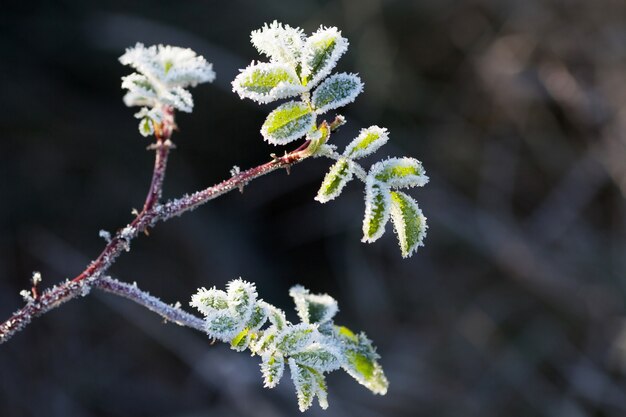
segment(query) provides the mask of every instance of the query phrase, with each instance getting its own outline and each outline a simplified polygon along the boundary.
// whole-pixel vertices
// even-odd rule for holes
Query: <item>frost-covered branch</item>
[[[108,269],[123,252],[129,252],[132,240],[158,223],[179,216],[235,189],[242,191],[253,180],[276,170],[286,169],[310,157],[326,157],[335,161],[323,180],[315,199],[322,203],[335,199],[355,176],[365,184],[365,213],[363,221],[363,242],[373,242],[382,236],[389,219],[393,223],[403,257],[411,256],[423,243],[427,228],[425,219],[414,198],[398,190],[426,185],[428,179],[420,161],[411,157],[387,158],[375,163],[367,170],[357,161],[376,153],[389,139],[388,130],[374,125],[362,130],[341,154],[329,141],[332,132],[345,123],[345,118],[338,114],[331,123],[317,119],[324,114],[353,102],[364,89],[358,74],[332,72],[349,44],[338,29],[323,27],[308,37],[300,29],[274,22],[252,33],[251,42],[269,61],[249,64],[232,82],[233,90],[241,97],[264,103],[290,98],[268,114],[260,130],[262,137],[272,145],[282,145],[302,139],[300,146],[281,157],[272,154],[272,160],[244,171],[232,170],[230,178],[205,189],[162,203],[161,199],[169,154],[173,146],[171,136],[176,127],[174,111],[192,112],[194,102],[188,88],[215,79],[212,65],[189,49],[162,45],[147,47],[138,43],[119,58],[121,63],[132,67],[137,71],[122,78],[124,101],[128,106],[138,106],[139,132],[146,137],[154,136],[154,141],[148,148],[155,151],[155,161],[150,185],[142,209],[129,224],[115,233],[99,232],[108,241],[101,254],[74,278],[42,291],[38,289],[39,275],[34,276],[32,290],[21,292],[26,304],[0,325],[0,343],[5,342],[35,318],[74,298],[86,295],[95,288],[132,300],[172,322],[205,332],[211,337],[228,343],[237,351],[249,350],[260,357],[265,386],[276,386],[288,365],[297,392],[299,407],[303,411],[310,407],[316,396],[322,409],[328,407],[325,374],[341,368],[374,393],[386,394],[388,383],[371,342],[363,333],[357,334],[333,322],[338,309],[337,302],[326,294],[311,294],[299,285],[290,289],[301,323],[291,324],[281,310],[257,298],[255,285],[240,280],[230,281],[226,291],[200,289],[192,298],[191,304],[205,316],[204,320],[182,310],[179,305],[169,305],[136,287],[106,276]]]
[[[193,315],[181,309],[179,304],[170,305],[142,290],[135,283],[131,284],[123,282],[107,276],[103,276],[93,281],[92,287],[116,295],[129,299],[156,313],[168,321],[204,332],[205,328],[204,320]]]

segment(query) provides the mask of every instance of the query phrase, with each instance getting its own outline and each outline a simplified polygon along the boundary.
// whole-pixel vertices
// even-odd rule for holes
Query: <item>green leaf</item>
[[[232,83],[233,89],[242,98],[249,98],[259,103],[268,103],[283,98],[295,96],[305,91],[294,69],[289,65],[278,63],[259,63],[255,65],[250,65],[239,74]]]
[[[294,300],[296,306],[296,310],[302,322],[310,324],[322,324],[332,319],[338,311],[338,306],[337,301],[327,294],[312,294],[306,289],[300,285],[296,285],[290,289],[289,294]]]
[[[229,310],[219,310],[206,317],[206,331],[209,336],[225,342],[230,342],[233,338],[239,334],[242,329],[242,323],[230,314]]]
[[[211,314],[218,310],[223,310],[228,308],[227,294],[223,290],[218,290],[214,287],[210,289],[201,288],[193,295],[190,304],[191,306],[197,308],[202,314],[207,315]]]
[[[413,158],[403,157],[405,158],[391,158],[377,163],[372,166],[368,175],[385,184],[394,189],[421,186],[425,185],[428,181],[428,177],[425,175],[425,171],[422,166],[421,162]]]
[[[315,199],[321,203],[325,203],[337,197],[342,191],[345,186],[353,177],[353,167],[352,162],[345,158],[341,158],[336,163],[332,165],[329,171],[325,176]]]
[[[333,27],[327,28],[320,27],[320,29],[307,39],[304,46],[304,50],[302,58],[302,72],[301,74],[303,83],[307,88],[311,88],[318,84],[324,77],[326,77],[335,66],[338,60],[346,51],[348,47],[348,43],[347,39],[343,38],[340,31]]]
[[[344,328],[344,332],[338,330],[337,335],[341,342],[344,359],[342,367],[348,374],[375,394],[386,394],[388,387],[388,381],[384,374],[383,370],[377,360],[379,357],[370,340],[362,333],[357,336],[349,330]],[[349,335],[345,334],[349,331]]]
[[[250,330],[247,326],[233,338],[230,343],[231,345],[231,349],[238,351],[243,351],[249,346],[251,335]]]
[[[385,230],[385,226],[389,218],[390,206],[389,188],[384,184],[375,180],[369,175],[366,181],[365,206],[365,213],[363,223],[363,235],[362,242],[366,242],[370,243],[375,241],[383,235]]]
[[[315,397],[317,395],[320,407],[324,409],[328,408],[327,395],[327,388],[323,374],[311,368],[297,364],[292,357],[288,361],[292,380],[296,389],[299,408],[301,412],[306,411],[312,404]]]
[[[270,304],[266,304],[268,311],[268,319],[277,330],[282,330],[290,323],[286,319],[285,314],[283,311]]]
[[[362,129],[359,134],[346,148],[344,155],[351,158],[356,159],[362,158],[372,154],[385,144],[389,138],[387,129],[378,127],[374,125],[365,129]]]
[[[415,201],[409,196],[401,192],[391,192],[391,219],[398,238],[403,258],[409,257],[421,246],[423,246],[423,239],[425,238],[427,226],[425,217]]]
[[[275,352],[272,354],[267,354],[262,356],[261,371],[263,376],[264,382],[264,387],[269,388],[274,388],[280,381],[284,372],[285,361],[283,356],[279,352]]]
[[[299,324],[287,327],[276,336],[276,345],[277,349],[284,353],[287,356],[300,351],[312,342],[316,327],[305,323],[301,323]]]
[[[145,137],[149,136],[153,134],[154,130],[152,119],[151,119],[147,117],[141,120],[139,124],[139,131],[141,135]]]
[[[321,114],[333,109],[341,107],[353,102],[358,95],[363,91],[363,84],[360,78],[355,74],[340,73],[332,75],[323,81],[312,94],[312,102],[317,114]]]
[[[303,136],[315,126],[315,116],[309,106],[302,102],[296,101],[292,101],[283,104],[270,113],[266,119],[261,129],[261,133],[266,141],[275,145],[282,145],[295,140]]]
[[[290,356],[297,362],[302,365],[310,367],[319,371],[320,372],[329,372],[337,369],[341,366],[339,358],[342,355],[332,347],[316,343],[311,345],[303,350]]]
[[[276,351],[276,345],[275,345],[277,330],[274,326],[270,326],[270,327],[259,333],[256,340],[252,341],[250,346],[253,353],[262,355],[272,353]]]
[[[233,316],[238,318],[244,324],[250,320],[256,302],[257,296],[255,285],[237,278],[236,280],[230,281],[227,286],[227,299],[229,310]]]
[[[268,316],[268,310],[266,302],[258,302],[254,307],[251,316],[246,325],[250,330],[250,331],[255,332],[263,326],[267,320]]]

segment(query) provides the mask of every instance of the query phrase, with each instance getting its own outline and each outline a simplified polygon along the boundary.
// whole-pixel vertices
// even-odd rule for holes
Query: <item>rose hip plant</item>
[[[361,130],[341,153],[330,141],[333,132],[347,121],[339,114],[327,120],[328,113],[352,102],[363,90],[363,83],[356,73],[331,73],[349,45],[338,29],[322,27],[308,37],[300,29],[274,22],[251,33],[251,42],[269,62],[253,62],[232,81],[233,90],[241,97],[265,104],[287,99],[268,114],[260,130],[263,139],[274,146],[300,141],[295,149],[258,166],[246,170],[234,169],[231,177],[217,184],[188,195],[163,201],[162,190],[169,155],[173,148],[172,135],[176,128],[175,111],[192,112],[194,104],[189,88],[215,79],[212,65],[189,49],[162,45],[146,47],[139,43],[128,49],[119,60],[136,71],[122,78],[124,102],[128,107],[138,107],[139,133],[152,138],[149,148],[156,153],[151,183],[142,210],[135,213],[134,220],[113,235],[101,230],[106,245],[99,256],[74,278],[40,291],[41,275],[33,274],[32,289],[20,292],[26,304],[0,325],[0,343],[6,342],[35,318],[74,298],[87,295],[94,288],[127,298],[157,313],[168,321],[204,332],[212,339],[228,343],[233,350],[249,352],[259,357],[264,386],[271,388],[278,385],[287,367],[295,387],[300,411],[307,410],[316,398],[322,409],[328,406],[325,374],[341,368],[375,394],[386,394],[388,384],[374,346],[364,333],[356,333],[334,322],[338,309],[337,301],[325,294],[312,294],[301,286],[293,286],[289,292],[294,301],[299,322],[291,323],[282,310],[259,298],[255,285],[240,279],[230,281],[225,290],[200,288],[191,297],[190,305],[201,313],[202,318],[164,302],[131,284],[116,280],[106,274],[119,255],[130,251],[133,240],[159,223],[183,214],[234,189],[241,189],[258,177],[280,169],[287,169],[309,158],[325,157],[334,161],[323,179],[315,200],[326,203],[338,197],[351,179],[358,178],[364,185],[363,242],[374,242],[382,236],[390,219],[397,236],[402,257],[409,257],[422,245],[427,229],[426,220],[414,199],[402,190],[426,184],[428,179],[420,162],[411,157],[385,158],[366,168],[360,160],[377,152],[390,139],[387,129],[374,125]]]

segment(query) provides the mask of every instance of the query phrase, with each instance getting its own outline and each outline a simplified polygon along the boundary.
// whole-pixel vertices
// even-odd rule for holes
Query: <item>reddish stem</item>
[[[110,240],[101,253],[85,270],[73,279],[43,291],[38,298],[30,301],[22,308],[17,311],[6,321],[0,324],[0,344],[6,342],[17,332],[29,324],[32,318],[39,316],[80,295],[86,295],[93,285],[99,286],[100,278],[122,252],[129,249],[130,242],[139,234],[159,221],[164,221],[182,214],[234,189],[241,188],[254,179],[281,168],[288,168],[309,156],[307,152],[308,141],[297,149],[281,157],[276,157],[271,161],[240,173],[216,185],[178,199],[171,200],[164,204],[159,204],[169,151],[172,145],[169,139],[175,126],[171,109],[168,110],[161,129],[155,129],[157,137],[155,163],[151,185],[142,210],[130,224],[120,231]]]

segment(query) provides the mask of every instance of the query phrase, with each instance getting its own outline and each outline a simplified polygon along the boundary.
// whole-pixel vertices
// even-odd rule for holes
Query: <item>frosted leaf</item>
[[[151,82],[146,76],[137,73],[133,73],[129,75],[122,77],[122,88],[128,90],[128,92],[124,97],[124,102],[128,107],[135,106],[145,106],[152,107],[156,105],[158,98],[158,94],[156,89]]]
[[[139,126],[139,131],[142,136],[146,137],[151,135],[154,133],[154,129],[153,122],[150,118],[145,118],[140,121]]]
[[[200,312],[206,316],[214,313],[219,310],[226,310],[228,307],[227,295],[223,290],[218,290],[214,287],[210,289],[201,288],[192,296],[190,306],[197,308]]]
[[[233,89],[241,98],[249,98],[259,103],[268,103],[279,99],[296,96],[305,91],[294,69],[290,66],[286,64],[276,63],[260,63],[255,65],[251,65],[244,69],[235,79],[232,83]]]
[[[336,348],[318,343],[314,343],[303,350],[290,356],[297,362],[302,365],[310,367],[320,372],[329,372],[340,368],[341,364],[339,358],[341,357],[341,353]]]
[[[315,336],[317,336],[317,330],[316,326],[304,323],[299,324],[287,327],[276,335],[276,343],[277,349],[284,353],[287,356],[300,351],[314,341]]]
[[[388,132],[386,128],[381,128],[375,125],[364,129],[362,129],[359,134],[346,148],[344,152],[344,155],[354,159],[362,158],[372,154],[385,144],[386,144],[389,138]]]
[[[135,114],[134,117],[140,119],[139,128],[140,133],[145,137],[152,135],[154,132],[154,124],[160,124],[163,118],[162,112],[160,108],[156,107],[149,109],[147,107],[143,107],[140,111]]]
[[[426,235],[427,226],[425,217],[415,201],[411,197],[404,193],[400,192],[391,192],[391,218],[400,246],[403,258],[410,257],[413,253],[417,251],[418,247],[423,246],[423,240]]]
[[[392,158],[376,163],[371,168],[368,177],[373,177],[377,180],[383,182],[393,189],[421,186],[425,185],[429,180],[422,166],[421,162],[414,158],[403,157],[405,158]]]
[[[270,327],[264,330],[256,340],[251,342],[250,347],[252,352],[258,354],[268,354],[272,353],[276,351],[276,347],[275,343],[278,330],[274,326],[270,326]]]
[[[366,180],[365,191],[365,213],[363,223],[363,235],[362,242],[366,242],[370,243],[375,241],[383,235],[385,230],[385,226],[389,218],[390,210],[390,197],[388,187],[384,184],[375,180],[372,176],[368,176]]]
[[[244,323],[247,323],[251,318],[257,297],[256,289],[254,284],[245,281],[241,279],[237,279],[227,283],[227,294],[228,308],[232,315],[236,317]]]
[[[229,310],[220,310],[219,311],[215,311],[208,315],[206,319],[205,330],[210,337],[215,338],[224,342],[229,342],[242,331],[244,324],[237,318],[233,317]]]
[[[122,64],[131,66],[148,78],[152,82],[156,81],[167,88],[194,86],[200,83],[212,82],[216,76],[210,63],[190,49],[164,45],[146,47],[141,43],[137,43],[134,47],[128,48],[125,53],[119,59]]]
[[[297,101],[291,101],[281,105],[271,112],[267,117],[261,129],[261,133],[265,140],[274,145],[283,145],[295,140],[303,136],[315,126],[315,117],[312,111],[307,104]]]
[[[307,38],[304,46],[301,65],[302,69],[301,76],[304,85],[309,89],[314,87],[325,77],[326,77],[335,66],[339,58],[347,51],[348,45],[347,39],[343,38],[340,31],[334,27],[327,28],[321,27],[314,34]]]
[[[175,87],[168,91],[163,93],[160,97],[161,102],[170,105],[175,108],[181,111],[189,113],[192,112],[194,103],[191,93],[187,90],[181,87]]]
[[[301,29],[292,27],[273,21],[270,25],[265,24],[262,28],[251,33],[251,41],[258,51],[266,55],[274,62],[278,62],[288,64],[295,69],[299,63],[304,37]]]
[[[342,346],[343,360],[342,368],[357,381],[374,393],[382,395],[386,394],[388,387],[388,381],[380,365],[377,360],[380,356],[377,353],[371,342],[363,333],[356,335],[348,329],[340,326],[337,330],[337,336],[341,342]]]
[[[291,288],[289,294],[294,300],[296,306],[296,310],[303,323],[314,324],[322,324],[332,319],[338,311],[338,305],[336,300],[327,294],[312,294],[302,286],[298,285]]]
[[[315,199],[321,203],[325,203],[334,199],[340,194],[345,186],[353,177],[354,168],[351,161],[345,158],[341,158],[331,166],[330,170],[325,176],[319,189]]]
[[[251,332],[249,328],[245,327],[233,338],[231,339],[230,343],[233,350],[241,352],[248,348],[251,340]]]
[[[290,323],[286,320],[285,313],[281,310],[272,305],[266,304],[268,311],[268,319],[276,329],[281,330],[286,327]]]
[[[264,383],[264,387],[269,388],[274,388],[280,381],[284,372],[285,362],[284,358],[279,352],[275,352],[272,354],[265,354],[261,356],[262,360],[261,365],[260,365]]]
[[[332,75],[324,80],[316,89],[312,95],[312,102],[317,114],[321,114],[333,109],[341,107],[353,102],[358,95],[363,91],[363,84],[360,78],[355,74],[340,73]]]
[[[328,407],[327,398],[327,389],[324,376],[318,372],[310,368],[297,364],[292,357],[288,361],[290,369],[291,377],[295,387],[298,400],[298,405],[301,412],[306,411],[312,404],[316,395],[320,405],[324,410]]]
[[[255,304],[253,308],[251,316],[246,325],[246,327],[250,329],[251,332],[254,332],[261,328],[266,322],[268,317],[269,311],[266,303],[261,301]]]

